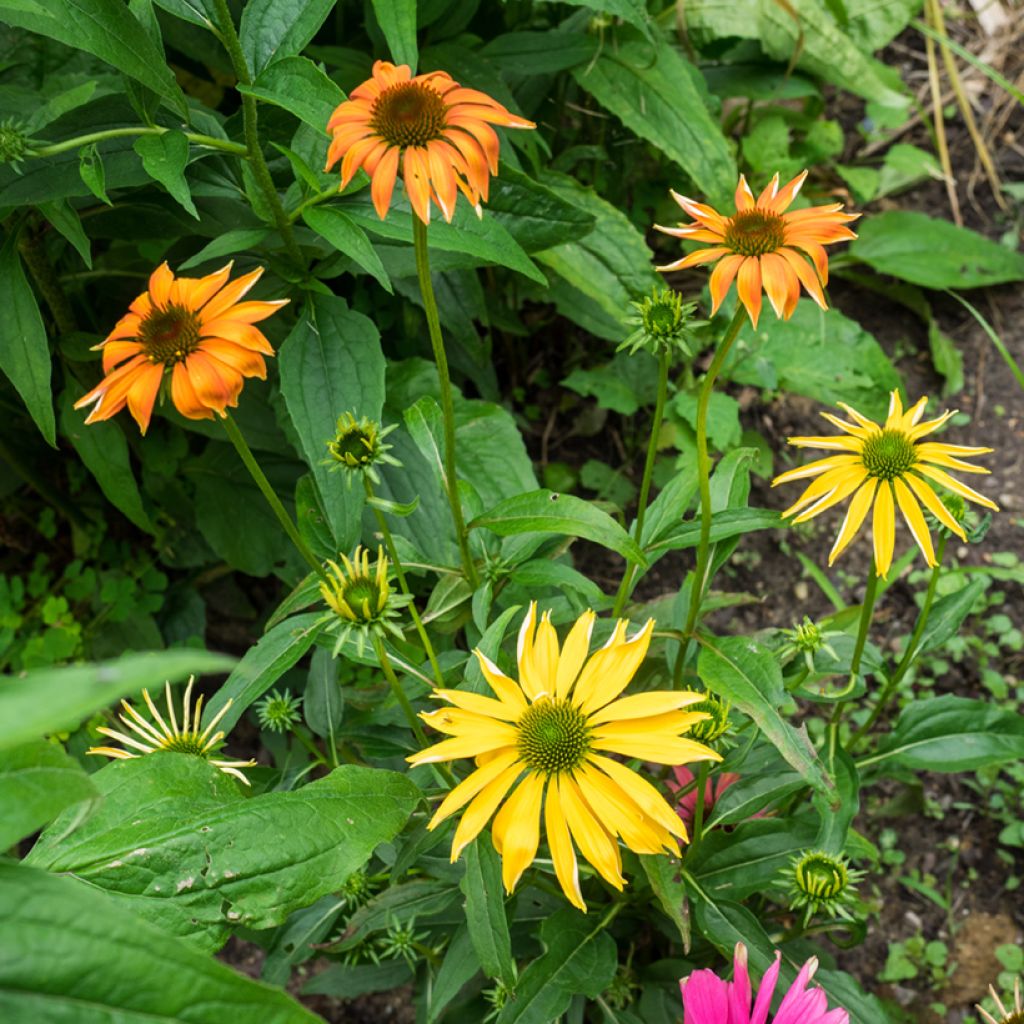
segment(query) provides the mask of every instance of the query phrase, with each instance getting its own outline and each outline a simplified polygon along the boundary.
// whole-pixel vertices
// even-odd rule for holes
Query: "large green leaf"
[[[836,309],[822,310],[809,300],[800,301],[791,319],[787,321],[768,316],[761,318],[757,331],[744,330],[744,338],[750,338],[748,355],[734,363],[727,371],[730,380],[771,390],[780,389],[802,395],[829,406],[843,400],[870,417],[883,417],[887,409],[889,391],[900,386],[900,379],[890,360],[873,336]]]
[[[987,581],[983,578],[972,580],[959,590],[941,597],[934,603],[914,655],[915,658],[924,651],[937,648],[957,634],[963,622],[987,587]]]
[[[320,133],[326,136],[326,125],[333,111],[345,98],[344,92],[323,71],[307,58],[299,56],[290,56],[276,61],[262,71],[251,85],[239,85],[239,91],[254,96],[260,100],[283,108]]]
[[[710,115],[704,101],[705,87],[699,71],[677,51],[659,37],[653,41],[629,40],[612,47],[604,47],[596,61],[572,71],[577,82],[634,132],[654,145],[684,170],[702,196],[714,204],[726,203],[735,187],[737,171],[731,150],[716,120]]]
[[[373,11],[388,44],[394,63],[409,65],[415,74],[418,62],[417,27],[417,0],[372,0]]]
[[[4,295],[5,310],[0,329],[0,368],[14,385],[44,437],[51,446],[56,447],[56,431],[50,383],[51,359],[46,332],[35,297],[25,275],[17,245],[16,232],[10,232],[0,254],[0,286]]]
[[[602,545],[639,564],[646,565],[646,560],[638,545],[614,519],[591,503],[579,498],[544,489],[540,489],[504,500],[468,524],[470,528],[486,528],[500,536],[534,532],[584,538]]]
[[[949,772],[969,771],[988,765],[1024,759],[1024,716],[1015,710],[1002,708],[986,702],[950,695],[911,702],[900,715],[893,731],[882,738],[875,753],[859,761],[858,768],[881,763],[904,769]]]
[[[713,512],[710,539],[713,543],[755,531],[778,528],[785,525],[776,510],[756,508],[734,508]],[[698,520],[678,524],[665,532],[658,541],[645,549],[648,554],[659,555],[670,550],[682,549],[697,546],[700,539],[701,525]]]
[[[184,172],[189,159],[190,149],[188,139],[181,131],[169,131],[158,135],[148,135],[137,138],[133,147],[140,157],[147,173],[166,188],[170,195],[194,218],[199,218]]]
[[[233,704],[221,720],[221,728],[228,732],[249,706],[271,688],[282,675],[297,663],[313,644],[319,631],[317,624],[322,615],[318,612],[311,612],[292,617],[280,622],[267,631],[254,646],[250,647],[209,703],[208,714],[214,715],[230,700]]]
[[[805,727],[796,728],[784,720],[779,710],[787,701],[778,662],[773,652],[747,637],[734,636],[721,638],[702,638],[698,664],[698,674],[710,690],[727,699],[752,718],[766,738],[771,741],[790,765],[797,770],[814,789],[824,793],[832,793],[834,785],[809,740]]]
[[[33,0],[0,0],[0,21],[56,40],[68,46],[89,52],[163,97],[181,114],[188,116],[187,103],[162,52],[122,0],[46,0],[38,3]]]
[[[219,1024],[314,1024],[321,1020],[280,991],[243,976],[135,915],[88,886],[22,865],[0,861],[0,1009],[4,1021],[43,1024]]]
[[[6,850],[47,823],[68,805],[95,798],[97,793],[88,776],[77,761],[68,756],[60,744],[38,740],[0,753],[0,850]]]
[[[118,699],[147,687],[153,687],[183,679],[192,674],[227,672],[235,660],[227,656],[194,649],[181,649],[127,655],[115,660],[90,664],[40,669],[17,676],[0,679],[0,750],[17,746],[46,734],[76,727],[83,718]]]
[[[560,311],[589,329],[597,328],[598,332],[611,340],[621,340],[628,331],[623,321],[634,311],[630,303],[648,293],[661,282],[652,265],[653,256],[642,234],[621,210],[567,176],[548,173],[543,183],[565,201],[590,214],[594,226],[588,233],[577,231],[564,234],[560,243],[537,254],[536,259],[563,279],[570,291],[555,290],[553,297]],[[580,301],[597,308],[587,318],[579,317],[577,307]]]
[[[466,898],[465,906],[466,920],[472,945],[484,973],[490,978],[499,979],[510,989],[514,984],[516,976],[501,878],[501,864],[488,835],[476,839],[465,851],[466,872],[460,886]]]
[[[259,75],[265,67],[277,60],[299,53],[313,38],[334,6],[334,0],[249,0],[242,13],[239,33],[244,55],[254,74]]]
[[[114,506],[141,529],[152,532],[153,526],[143,506],[142,499],[131,467],[127,441],[120,423],[108,421],[85,425],[85,412],[74,410],[73,405],[85,392],[76,382],[70,381],[59,401],[61,429],[99,485],[103,493]]]
[[[373,276],[387,292],[393,293],[390,279],[377,253],[364,230],[339,208],[327,206],[308,208],[303,214],[303,219],[308,226],[328,242],[335,249],[346,256]]]
[[[305,461],[315,477],[338,549],[348,552],[358,539],[364,496],[360,480],[354,485],[345,472],[326,465],[327,443],[335,437],[337,418],[345,412],[379,421],[384,400],[385,362],[377,329],[369,318],[350,309],[344,299],[317,294],[279,351],[281,387],[290,416],[300,440]]]
[[[516,987],[514,997],[508,1001],[497,1019],[497,1024],[550,1024],[568,1009],[573,995],[582,993],[596,999],[611,982],[616,969],[617,959],[615,943],[599,919],[592,915],[588,917],[574,910],[566,909],[546,918],[540,925],[540,939],[546,949],[542,956],[532,961],[522,974]]]
[[[850,245],[850,254],[876,270],[928,288],[973,288],[1013,281],[1024,280],[1024,252],[997,243],[969,229],[914,211],[887,211],[868,218],[858,227],[858,238]]]
[[[415,785],[399,773],[347,765],[295,791],[266,793],[246,800],[226,775],[200,757],[159,752],[135,760],[112,762],[92,777],[101,795],[113,795],[80,827],[67,836],[66,812],[45,831],[27,861],[52,871],[71,874],[114,895],[122,905],[207,948],[218,948],[236,927],[267,928],[282,924],[289,914],[338,889],[351,873],[361,867],[380,843],[390,840],[403,828],[420,795]]]

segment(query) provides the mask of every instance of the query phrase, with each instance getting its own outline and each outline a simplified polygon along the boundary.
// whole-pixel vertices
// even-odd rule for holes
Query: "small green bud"
[[[864,872],[850,868],[845,857],[816,850],[807,852],[794,858],[784,878],[790,894],[790,908],[794,910],[803,908],[805,926],[816,912],[822,911],[831,916],[853,921],[850,908],[856,897],[855,885],[864,876]]]
[[[703,712],[709,716],[691,727],[689,735],[694,739],[706,743],[710,743],[718,739],[730,729],[729,713],[731,704],[712,695],[708,694],[704,699],[687,707],[686,712]]]
[[[23,160],[26,155],[31,155],[31,149],[32,141],[27,135],[23,124],[15,119],[11,118],[0,122],[0,164],[10,163],[16,166]]]
[[[638,302],[630,303],[637,311],[624,322],[635,326],[634,331],[623,341],[618,350],[628,349],[632,354],[643,348],[654,355],[675,351],[685,356],[692,356],[697,348],[693,343],[693,331],[707,322],[691,319],[697,306],[696,302],[685,302],[680,294],[668,288],[655,288],[652,293]]]
[[[291,695],[289,690],[285,690],[283,694],[275,689],[255,706],[258,719],[262,727],[273,732],[286,732],[299,721],[299,711],[302,701],[301,697]]]
[[[381,463],[400,467],[399,462],[388,454],[392,446],[382,440],[397,427],[393,425],[382,429],[378,423],[366,417],[357,420],[351,412],[345,412],[338,418],[335,437],[326,443],[330,458],[324,460],[324,464],[346,472],[349,486],[354,475],[358,473],[366,474],[373,483],[381,483],[374,467]]]

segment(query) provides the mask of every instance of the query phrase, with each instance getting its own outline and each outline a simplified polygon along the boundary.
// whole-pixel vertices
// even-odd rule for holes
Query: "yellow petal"
[[[916,472],[931,479],[950,490],[973,502],[994,510],[998,511],[998,505],[992,501],[943,471],[927,464],[917,463],[914,468]]]
[[[931,443],[924,443],[916,446],[916,453],[920,460],[954,469],[963,472],[979,474],[989,474],[990,470],[984,467],[969,463],[953,456],[944,450],[947,446]]]
[[[865,438],[871,434],[877,432],[877,427],[873,424],[868,427],[852,424],[830,413],[822,412],[820,415],[829,422],[844,432],[861,439]]]
[[[431,698],[446,700],[458,708],[491,718],[495,718],[512,722],[517,721],[522,711],[517,708],[510,706],[502,701],[468,691],[444,689],[432,691]]]
[[[526,663],[532,656],[537,620],[537,601],[532,601],[521,625],[517,640],[517,663],[520,680],[520,686],[530,699],[534,699],[538,695],[529,689],[524,675]]]
[[[621,873],[621,862],[617,842],[600,824],[586,805],[576,783],[567,775],[561,775],[558,779],[558,797],[571,834],[583,855],[606,881],[620,891],[625,883]]]
[[[890,393],[890,400],[887,418],[884,425],[886,429],[900,429],[902,425],[903,410],[901,398],[897,390],[893,389]]]
[[[655,691],[632,695],[616,700],[589,717],[588,724],[594,726],[607,722],[649,717],[671,711],[675,711],[705,699],[705,695],[689,691]]]
[[[515,742],[518,734],[514,726],[506,721],[502,721],[470,711],[455,707],[443,707],[432,712],[421,713],[419,717],[432,728],[447,735],[458,736],[477,736],[488,739],[492,734],[503,736],[502,745]]]
[[[857,453],[861,450],[863,442],[855,437],[845,436],[798,436],[786,438],[788,444],[798,447],[812,447],[841,450]]]
[[[921,398],[909,409],[904,414],[899,428],[904,431],[908,431],[917,424],[923,414],[927,404],[928,400],[927,396]]]
[[[868,475],[867,469],[862,466],[856,466],[848,470],[842,471],[846,474],[829,492],[821,497],[810,507],[801,512],[792,522],[796,523],[802,523],[816,516],[849,497],[864,481]]]
[[[632,738],[639,740],[651,735],[660,734],[674,736],[685,731],[691,726],[705,717],[704,713],[698,712],[691,713],[675,710],[642,717],[635,717],[623,720],[614,720],[606,722],[593,729],[592,736],[599,738]]]
[[[457,860],[465,846],[476,837],[495,811],[523,769],[523,765],[517,761],[498,775],[482,789],[467,807],[460,820],[453,838],[451,857],[453,863]]]
[[[962,539],[966,541],[966,534],[962,527],[955,519],[928,484],[912,473],[905,473],[904,479],[921,502],[942,524]]]
[[[567,636],[558,659],[555,690],[558,698],[566,698],[580,672],[588,653],[593,626],[596,616],[593,611],[588,610],[579,617]]]
[[[695,741],[665,734],[632,738],[616,737],[605,739],[595,738],[592,744],[593,749],[622,754],[623,756],[673,766],[706,760],[721,761],[721,755]]]
[[[492,690],[502,702],[511,708],[516,709],[520,715],[527,709],[528,705],[521,689],[514,681],[507,676],[488,658],[478,648],[473,651],[478,660],[482,673]]]
[[[924,442],[917,446],[917,452],[930,451],[948,455],[969,457],[993,453],[994,449],[988,447],[956,445],[938,442]]]
[[[867,480],[852,498],[838,535],[829,556],[828,563],[830,567],[836,559],[854,538],[861,526],[870,507],[879,483],[876,478]]]
[[[484,738],[474,735],[459,737],[443,741],[405,758],[410,764],[417,765],[477,756],[502,747],[515,746],[519,733],[512,727],[508,727],[508,733],[497,731]]]
[[[771,486],[773,487],[796,480],[816,476],[827,471],[853,465],[858,462],[858,457],[853,455],[839,455],[817,460],[784,472],[773,479]]]
[[[931,538],[921,510],[909,488],[899,477],[893,480],[895,491],[896,499],[905,520],[912,534],[928,565],[933,566],[937,565]]]
[[[654,624],[654,619],[648,619],[644,626],[632,638],[612,643],[592,656],[583,669],[574,692],[573,701],[583,714],[590,714],[616,698],[629,683],[642,663],[648,651]],[[625,625],[620,632],[617,628],[612,640],[625,636]]]
[[[687,834],[683,822],[654,786],[640,775],[619,762],[597,754],[590,754],[587,759],[590,764],[601,770],[621,789],[626,792],[642,811],[646,815],[668,831],[686,842]]]
[[[895,514],[892,489],[888,482],[880,481],[873,511],[873,533],[874,555],[877,575],[884,578],[888,572],[893,558],[895,535]]]
[[[516,749],[500,751],[484,765],[473,772],[448,793],[439,806],[427,827],[431,830],[460,809],[503,772],[519,759],[519,754]]]
[[[860,426],[877,431],[880,429],[877,424],[870,420],[851,406],[841,401],[836,403],[850,418]]]
[[[563,891],[571,903],[586,914],[587,909],[580,890],[577,859],[569,831],[554,782],[548,788],[545,804],[545,830],[556,876]]]
[[[858,470],[863,468],[861,464],[856,463],[851,466],[845,466],[828,471],[809,484],[799,498],[782,513],[783,517],[787,517],[800,513],[809,506],[813,506],[823,498],[833,493],[836,487]]]
[[[938,429],[946,423],[946,422],[959,411],[954,409],[947,411],[938,417],[934,419],[917,424],[910,430],[907,433],[911,440],[915,441]]]
[[[530,772],[523,780],[498,813],[492,827],[493,844],[502,856],[502,880],[507,893],[511,893],[525,870],[535,858],[539,842],[539,830],[541,806],[545,783],[545,775]]]
[[[558,660],[558,641],[556,632],[550,620],[550,611],[546,611],[537,626],[532,645],[528,645],[520,659],[520,684],[529,697],[535,700],[543,694],[554,694]]]
[[[657,854],[665,851],[679,853],[678,845],[665,830],[646,817],[626,793],[601,772],[590,766],[584,766],[575,776],[584,799],[597,818],[607,830],[619,836],[627,847],[638,853],[647,854]]]

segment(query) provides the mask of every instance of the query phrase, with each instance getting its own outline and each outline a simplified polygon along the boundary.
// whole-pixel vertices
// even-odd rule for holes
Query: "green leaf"
[[[335,108],[345,99],[345,95],[338,85],[308,58],[297,56],[289,56],[276,61],[265,68],[251,85],[239,84],[238,91],[287,110],[316,131],[326,137],[326,125]]]
[[[641,0],[567,0],[570,4],[589,8],[600,14],[609,15],[619,18],[641,30],[647,38],[651,40],[650,22],[645,3]]]
[[[160,686],[166,681],[177,681],[192,675],[227,671],[235,662],[228,656],[195,649],[181,649],[127,655],[118,659],[100,663],[41,669],[5,679],[0,687],[0,749],[7,749],[38,738],[44,734],[73,729],[88,715],[125,696],[135,693],[143,688]]]
[[[180,271],[191,269],[204,263],[204,262],[258,247],[267,236],[268,230],[262,227],[232,229],[217,237],[178,267]]]
[[[212,30],[216,27],[217,15],[216,11],[215,0],[154,0],[157,6],[182,19],[205,29]]]
[[[698,193],[717,206],[727,202],[736,186],[737,168],[728,144],[717,122],[708,111],[704,101],[705,86],[698,70],[659,36],[653,42],[630,40],[603,49],[595,62],[573,72],[576,82],[639,136],[647,140],[682,168],[697,187]]]
[[[432,220],[428,230],[428,239],[431,252],[463,254],[472,258],[460,265],[496,264],[507,267],[542,285],[547,283],[543,274],[513,237],[497,219],[486,215],[478,219],[468,203],[459,201],[451,225],[439,217]],[[360,194],[353,197],[349,204],[342,207],[361,228],[379,237],[412,245],[412,217],[406,200],[395,198],[387,220],[381,221],[372,210],[368,196]]]
[[[10,233],[0,253],[0,287],[3,291],[5,310],[0,329],[0,368],[15,387],[47,442],[56,449],[56,428],[51,395],[51,359],[46,332],[34,294],[26,278],[17,246],[16,233]]]
[[[585,500],[544,489],[540,489],[504,500],[468,524],[469,529],[486,528],[500,536],[534,532],[559,534],[564,536],[581,537],[599,544],[641,565],[647,564],[643,553],[635,542],[618,523],[607,514]]]
[[[777,511],[757,508],[732,508],[713,513],[710,540],[714,543],[747,533],[767,529],[776,529],[785,525]],[[648,554],[658,555],[670,550],[677,550],[697,546],[700,538],[700,521],[691,521],[676,525],[665,532],[658,541],[646,547]]]
[[[82,180],[92,194],[98,199],[109,206],[113,205],[106,191],[105,171],[102,157],[98,150],[97,145],[94,143],[83,147],[79,152],[79,173]]]
[[[190,149],[188,140],[182,132],[169,131],[159,135],[144,135],[136,139],[133,147],[142,159],[144,169],[155,180],[164,186],[172,197],[192,216],[200,219],[183,172],[188,162]]]
[[[510,988],[515,984],[516,972],[512,951],[501,876],[501,862],[488,836],[476,838],[465,850],[466,872],[459,886],[466,898],[465,906],[466,920],[472,945],[481,966],[487,977],[499,980]]]
[[[901,713],[893,731],[882,738],[875,753],[857,762],[860,769],[884,761],[897,768],[943,772],[969,771],[988,765],[1024,759],[1024,716],[1012,709],[1003,709],[988,703],[950,695],[914,701]]]
[[[108,421],[85,425],[85,413],[74,409],[74,402],[85,393],[77,382],[70,380],[59,401],[61,431],[71,442],[82,461],[96,480],[107,499],[133,523],[149,533],[153,533],[153,526],[144,508],[141,495],[131,468],[128,445],[122,428],[118,422]]]
[[[78,214],[72,206],[63,200],[55,200],[51,202],[43,202],[38,204],[39,211],[60,234],[72,244],[88,268],[92,270],[91,244],[81,224]]]
[[[750,819],[766,807],[803,787],[805,783],[799,774],[783,770],[782,766],[778,764],[770,770],[757,774],[744,773],[742,777],[723,791],[721,787],[707,821],[708,828],[739,823]]]
[[[6,908],[0,923],[0,1017],[11,1022],[98,1024],[177,1024],[222,1024],[226,1019],[241,1024],[315,1024],[321,1020],[283,992],[247,978],[124,909],[104,894],[76,881],[13,863],[0,862],[0,904]]]
[[[934,604],[914,655],[915,658],[925,651],[940,647],[955,635],[979,598],[987,588],[987,581],[983,578],[973,580],[959,590],[938,599]]]
[[[243,52],[247,62],[255,75],[259,75],[268,65],[280,59],[297,54],[312,40],[334,6],[334,0],[249,0],[242,13],[239,32]]]
[[[303,219],[308,226],[333,246],[336,250],[349,258],[368,273],[372,275],[389,294],[393,294],[392,284],[380,258],[366,234],[346,213],[336,207],[324,206],[313,206],[303,211]]]
[[[316,480],[338,549],[349,551],[358,540],[364,499],[363,489],[352,486],[345,473],[326,465],[327,443],[335,437],[337,419],[345,411],[379,421],[384,401],[385,362],[377,329],[369,318],[351,309],[342,298],[314,294],[305,315],[300,319],[279,351],[281,388],[291,419],[300,440],[302,453]]]
[[[585,916],[577,911],[566,909],[547,917],[540,925],[540,939],[546,949],[543,955],[532,961],[522,974],[516,987],[514,997],[508,1001],[497,1019],[497,1024],[550,1024],[568,1009],[573,995],[582,993],[596,999],[611,982],[618,964],[615,942],[600,919]]]
[[[537,482],[532,463],[515,420],[510,412],[501,406],[490,402],[461,400],[457,402],[455,408],[456,434],[456,466],[459,476],[469,482],[486,507],[501,500],[537,488]]]
[[[390,50],[394,64],[408,64],[415,75],[418,61],[417,30],[417,0],[372,0],[373,10]]]
[[[38,4],[21,0],[0,0],[0,22],[51,38],[73,48],[89,52],[163,97],[183,116],[188,115],[188,106],[162,51],[152,40],[122,0],[47,0]]]
[[[698,660],[698,673],[709,689],[728,700],[751,718],[787,761],[815,790],[828,794],[834,790],[834,784],[817,755],[807,735],[806,727],[795,728],[783,719],[778,709],[787,702],[780,669],[774,654],[756,641],[746,637],[735,636],[720,638],[701,638],[701,649]]]
[[[221,720],[220,727],[227,733],[237,723],[244,711],[273,686],[282,675],[298,662],[314,643],[319,630],[317,623],[322,616],[320,612],[311,612],[292,617],[272,627],[254,646],[250,647],[209,703],[207,714],[214,715],[231,699],[232,705]]]
[[[732,365],[727,372],[730,381],[770,389],[781,389],[805,396],[823,404],[834,406],[837,401],[845,401],[869,417],[877,418],[886,414],[889,391],[900,386],[900,379],[890,360],[872,335],[837,310],[821,311],[811,300],[800,300],[791,320],[786,321],[771,317],[762,318],[750,344],[749,354]],[[744,337],[750,337],[750,328],[745,328]]]
[[[1024,253],[1001,245],[969,229],[914,211],[887,211],[868,218],[858,228],[858,237],[850,246],[849,253],[876,270],[928,288],[973,288],[1014,281],[1024,280]]]
[[[680,874],[680,862],[675,856],[660,855],[640,855],[640,862],[661,908],[678,930],[684,948],[689,948],[690,940],[690,927],[687,902],[687,890]]]
[[[69,836],[64,827],[68,811],[44,832],[28,859],[32,864],[77,877],[117,898],[120,904],[178,934],[215,949],[238,927],[265,928],[281,925],[292,912],[339,888],[349,875],[363,865],[380,843],[391,840],[404,826],[421,795],[415,785],[400,773],[347,765],[295,791],[266,793],[246,799],[226,775],[205,760],[188,754],[156,753],[133,760],[112,762],[92,777],[101,795],[115,794]]]
[[[405,984],[411,980],[412,973],[406,960],[385,960],[378,963],[344,964],[333,964],[310,978],[302,987],[302,994],[307,995],[323,994],[340,998],[351,999],[369,993],[389,991]]]
[[[70,757],[58,743],[39,740],[0,752],[0,850],[6,850],[50,821],[67,806],[96,798],[98,794],[89,777],[78,762]]]
[[[344,699],[338,676],[338,663],[327,648],[316,648],[312,657],[304,695],[303,705],[306,723],[316,735],[329,739],[333,748],[335,734],[344,717]]]
[[[433,1024],[440,1019],[445,1009],[469,980],[481,969],[466,925],[461,925],[455,933],[446,951],[445,956],[428,991],[428,999],[427,1024]]]
[[[514,31],[497,36],[486,43],[480,50],[480,54],[493,64],[497,65],[503,72],[527,76],[556,73],[592,61],[600,41],[595,36],[557,31]],[[502,175],[507,172],[503,166]]]

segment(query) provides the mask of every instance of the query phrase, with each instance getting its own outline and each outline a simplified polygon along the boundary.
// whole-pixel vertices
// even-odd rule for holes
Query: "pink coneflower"
[[[775,961],[765,974],[751,1009],[752,990],[747,969],[747,950],[741,942],[736,944],[734,956],[734,980],[727,983],[710,969],[697,970],[680,982],[684,1013],[684,1024],[766,1024],[780,968],[781,954],[777,953]],[[817,958],[813,957],[804,964],[795,980],[783,998],[772,1024],[849,1024],[848,1012],[842,1009],[828,1010],[826,993],[820,987],[806,988],[818,966]]]
[[[697,800],[697,787],[691,785],[696,778],[696,774],[684,765],[673,768],[672,775],[665,783],[674,793],[692,786],[676,803],[676,810],[688,830],[692,830]],[[727,772],[716,772],[706,779],[703,807],[703,821],[709,821],[711,810],[727,789],[740,779],[740,774]]]

